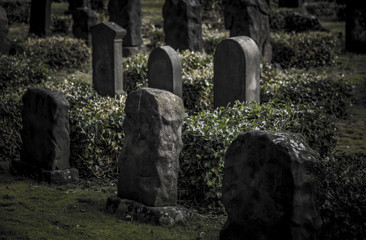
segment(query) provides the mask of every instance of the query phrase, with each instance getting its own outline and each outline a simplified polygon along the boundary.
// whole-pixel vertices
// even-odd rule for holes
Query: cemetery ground
[[[193,210],[200,213],[200,217],[192,219],[185,224],[171,227],[157,226],[137,222],[132,219],[121,220],[117,215],[106,212],[106,200],[117,192],[117,178],[112,179],[104,178],[83,178],[75,183],[64,185],[53,185],[22,177],[14,176],[9,173],[9,159],[2,159],[0,161],[0,239],[132,239],[218,239],[219,232],[227,219],[221,207],[193,207],[194,203],[186,201],[179,202]],[[366,147],[366,55],[351,53],[342,51],[339,55],[336,66],[314,67],[306,69],[293,69],[281,71],[277,75],[296,74],[309,74],[333,76],[338,77],[342,75],[353,85],[354,98],[352,105],[347,108],[347,114],[336,119],[337,133],[337,143],[332,152],[342,156],[354,156],[345,161],[340,175],[352,175],[357,168],[357,175],[363,172],[361,183],[366,183],[365,175]],[[47,80],[72,85],[76,85],[81,82],[90,85],[92,76],[91,60],[84,64],[69,68],[63,68],[51,70],[51,79]],[[142,2],[144,18],[154,22],[161,22],[161,12],[162,0],[147,0]],[[28,30],[26,24],[14,23],[10,28],[9,38],[13,39],[26,37]],[[334,32],[343,32],[344,40],[344,22],[323,22],[323,26]],[[65,2],[52,4],[54,14],[62,14],[67,5]],[[350,189],[360,189],[365,187],[359,185],[359,180],[348,177]],[[158,30],[150,32],[156,34],[156,42],[160,40]],[[217,32],[218,37],[227,36],[227,32]],[[337,216],[334,212],[336,220],[342,221],[342,216]],[[365,221],[357,224],[366,228]],[[336,222],[340,226],[344,226],[344,222]],[[200,64],[201,59],[196,60],[195,64]],[[363,198],[358,203],[366,203]],[[132,59],[128,64],[135,64]],[[13,98],[20,99],[21,95]],[[205,71],[201,69],[194,69],[198,71]]]

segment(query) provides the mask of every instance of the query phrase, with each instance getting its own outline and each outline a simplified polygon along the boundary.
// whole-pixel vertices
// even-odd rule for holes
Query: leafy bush
[[[275,9],[270,9],[269,14],[269,22],[271,30],[276,31],[284,31],[286,28],[286,22],[285,20],[286,16],[287,16],[294,12],[293,11],[292,9],[283,9],[273,8]]]
[[[72,68],[79,67],[90,59],[90,52],[88,48],[83,41],[78,39],[68,37],[54,36],[53,37],[43,38],[29,38],[20,44],[23,49],[26,56],[31,59],[40,59],[44,60],[46,64],[52,68],[56,69],[65,68]]]
[[[305,8],[307,12],[318,17],[322,19],[333,19],[344,20],[343,12],[345,11],[345,5],[341,5],[337,4],[334,2],[310,2],[305,4]]]
[[[52,17],[52,32],[54,33],[61,34],[70,35],[72,31],[72,19],[71,15],[58,16],[54,15]]]
[[[297,34],[293,33],[276,33],[272,35],[273,39],[273,61],[279,63],[284,68],[292,67],[305,68],[320,66],[330,66],[335,64],[337,56],[340,50],[339,39],[335,34],[324,32],[309,32],[305,33],[301,33]]]
[[[8,19],[9,25],[13,23],[14,22],[29,23],[30,16],[31,0],[0,0],[0,6],[1,6],[6,10]]]
[[[254,129],[278,131],[285,131],[298,133],[304,135],[312,148],[319,152],[323,155],[327,155],[334,147],[336,142],[335,136],[336,132],[333,116],[324,113],[321,109],[315,109],[308,105],[303,105],[285,104],[274,101],[260,105],[253,103],[249,104],[237,103],[232,107],[220,108],[209,111],[203,111],[197,115],[186,118],[182,136],[184,144],[180,159],[181,171],[180,170],[179,189],[187,194],[181,198],[195,202],[200,206],[205,206],[209,205],[218,206],[221,195],[221,191],[224,159],[224,155],[227,148],[239,133]]]
[[[148,86],[147,77],[148,67],[147,69],[148,56],[142,55],[137,55],[132,57],[126,58],[123,59],[123,82],[124,90],[128,93],[135,91],[143,87],[147,87]]]

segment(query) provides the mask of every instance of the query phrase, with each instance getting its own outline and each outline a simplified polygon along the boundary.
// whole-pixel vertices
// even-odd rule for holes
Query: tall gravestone
[[[278,7],[283,8],[298,8],[302,7],[303,1],[304,0],[279,0],[278,3]]]
[[[126,30],[127,32],[126,36],[123,39],[123,52],[124,56],[128,56],[135,55],[140,52],[144,51],[144,49],[141,31],[142,19],[141,4],[141,0],[110,0],[108,6],[108,10],[110,18],[109,20],[116,23]]]
[[[122,39],[127,31],[115,23],[111,22],[97,24],[91,28],[92,36],[92,55],[93,77],[93,85],[95,90],[100,94],[104,96],[108,95],[109,96],[114,97],[116,93],[121,95],[123,92],[123,80],[122,57]]]
[[[346,2],[346,50],[359,53],[366,53],[366,2],[364,1],[351,0]]]
[[[279,133],[267,131],[250,131],[240,135],[232,143],[227,150],[225,157],[222,196],[222,200],[228,215],[227,221],[220,233],[220,240],[263,239],[304,240],[319,239],[322,222],[318,212],[316,203],[320,185],[313,171],[319,166],[319,155],[310,148],[302,136],[292,133]]]
[[[269,8],[268,3],[264,0],[223,0],[224,8],[224,14],[225,28],[230,30],[230,37],[241,36],[246,36],[252,38],[257,44],[262,56],[262,60],[265,61],[270,62],[272,58],[272,47],[270,34],[269,17]]]
[[[165,40],[166,44],[170,46],[176,50],[182,50],[189,49],[195,51],[202,51],[203,47],[202,32],[202,26],[201,5],[199,0],[166,0],[163,9],[164,26]]]
[[[156,88],[166,90],[171,92],[177,95],[182,98],[182,69],[180,59],[178,55],[174,49],[169,46],[163,46],[157,48],[153,50],[149,56],[148,63],[148,83],[150,88]]]
[[[88,46],[91,46],[92,42],[91,30],[90,30],[92,26],[94,26],[96,22],[96,13],[89,8],[87,7],[81,7],[83,8],[78,8],[72,12],[73,24],[72,29],[74,37],[84,40]]]
[[[49,181],[60,182],[65,182],[77,179],[78,175],[77,169],[70,169],[69,161],[70,151],[70,142],[69,111],[69,104],[62,93],[43,88],[30,88],[22,97],[23,104],[22,117],[23,127],[21,131],[22,142],[21,157],[21,161],[13,161],[11,168],[13,173],[18,173],[28,175],[34,174]]]
[[[243,37],[235,37],[223,40],[219,44],[216,49],[214,57],[214,107],[225,106],[228,104],[233,104],[235,100],[244,101],[253,101],[260,102],[260,84],[259,80],[260,76],[260,52],[255,42],[249,37],[241,36]]]
[[[3,54],[8,55],[11,47],[11,43],[7,36],[9,30],[7,14],[5,10],[1,5],[0,8],[0,54]]]
[[[51,0],[32,0],[31,5],[30,24],[29,33],[34,34],[38,36],[46,36],[50,34],[51,33],[50,29],[51,19]]]

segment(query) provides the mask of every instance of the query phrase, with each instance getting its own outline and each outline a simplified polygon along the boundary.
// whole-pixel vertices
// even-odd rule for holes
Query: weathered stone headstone
[[[311,149],[302,136],[291,133],[279,133],[267,131],[250,131],[240,135],[229,147],[225,156],[223,184],[223,196],[222,200],[228,215],[227,221],[220,233],[220,240],[259,239],[274,239],[295,240],[318,239],[322,222],[317,210],[316,198],[320,185],[312,170],[318,167],[318,154]]]
[[[93,85],[95,90],[101,95],[114,97],[116,93],[121,95],[123,92],[123,80],[122,57],[122,39],[127,31],[115,23],[111,22],[97,24],[91,28],[92,36],[92,55],[93,77]]]
[[[78,178],[78,173],[77,169],[70,169],[69,161],[70,151],[70,141],[69,112],[69,104],[62,93],[43,88],[29,88],[22,98],[23,104],[22,116],[23,126],[21,133],[22,140],[21,161],[13,161],[11,169],[13,173],[30,175],[34,174],[49,181],[66,182],[70,180],[74,180]]]
[[[73,19],[73,24],[72,29],[74,37],[84,40],[89,47],[92,43],[92,38],[90,28],[95,25],[96,21],[96,13],[89,8],[85,7],[81,8],[79,8],[74,11],[73,11],[72,15]]]
[[[129,56],[134,55],[144,50],[143,42],[141,32],[142,19],[141,18],[141,0],[110,0],[108,6],[108,10],[110,18],[109,21],[114,22],[119,25],[127,31],[126,35],[123,39],[123,56]]]
[[[241,36],[243,37],[234,37],[221,41],[217,47],[214,57],[214,107],[225,106],[230,103],[233,104],[235,100],[251,102],[252,101],[260,102],[260,84],[259,80],[260,76],[260,52],[255,42],[249,37]]]
[[[156,48],[152,51],[149,57],[148,62],[148,83],[150,88],[154,88],[166,90],[171,92],[177,95],[182,98],[182,69],[180,59],[178,55],[174,49],[169,46],[164,46]]]
[[[0,8],[0,54],[3,54],[8,55],[11,47],[11,43],[7,36],[9,30],[7,14],[5,10],[1,5]]]
[[[167,91],[157,89],[145,88],[129,94],[125,106],[126,117],[124,121],[125,137],[125,143],[119,161],[120,172],[118,184],[118,197],[133,200],[149,206],[174,206],[177,202],[177,182],[179,166],[179,155],[183,145],[181,138],[181,133],[184,116],[184,108],[182,99],[175,95]]]
[[[230,30],[230,37],[241,36],[246,36],[252,38],[256,43],[261,53],[263,62],[264,61],[270,62],[272,58],[272,47],[270,35],[269,14],[269,8],[268,3],[264,0],[223,0],[224,8],[224,14],[225,28]]]
[[[32,0],[31,5],[30,26],[29,33],[34,34],[38,36],[46,36],[50,34],[51,33],[50,29],[51,17],[51,0]]]
[[[359,53],[366,53],[366,1],[347,1],[346,6],[346,50]]]
[[[174,50],[182,50],[189,49],[195,51],[202,51],[203,47],[202,32],[202,26],[201,5],[199,0],[166,0],[163,8],[164,26],[165,40],[166,44],[171,46]]]
[[[278,2],[278,6],[281,8],[298,8],[302,7],[303,1],[304,0],[279,0]]]

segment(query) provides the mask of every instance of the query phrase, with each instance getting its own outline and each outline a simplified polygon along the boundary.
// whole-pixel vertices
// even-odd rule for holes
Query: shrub
[[[301,33],[297,34],[293,33],[277,33],[273,34],[273,61],[279,63],[284,68],[293,67],[306,68],[320,66],[330,66],[336,63],[337,54],[340,52],[339,39],[335,34],[323,32],[309,32],[307,33]]]
[[[322,19],[332,19],[345,20],[344,16],[343,15],[345,11],[345,4],[341,5],[337,4],[334,2],[310,2],[304,5],[307,12],[318,17]]]
[[[180,159],[181,171],[180,170],[179,189],[187,194],[182,199],[193,201],[200,206],[218,206],[221,195],[221,191],[224,159],[224,155],[227,148],[239,133],[254,129],[278,131],[285,131],[298,133],[304,135],[312,148],[324,155],[328,154],[334,147],[336,142],[335,136],[336,130],[333,117],[324,113],[319,109],[315,109],[308,105],[298,105],[277,103],[274,101],[262,105],[251,103],[252,104],[237,103],[232,107],[220,108],[209,111],[204,111],[195,116],[187,117],[185,120],[184,128],[182,136],[184,144]]]
[[[54,33],[61,34],[70,35],[72,31],[72,19],[71,15],[57,16],[53,15],[52,18],[52,32]]]
[[[135,91],[143,87],[147,87],[148,86],[147,77],[147,73],[148,69],[147,68],[148,56],[142,55],[137,55],[132,57],[123,59],[123,80],[124,90],[128,93]]]
[[[289,9],[280,9],[276,8],[274,9],[270,9],[269,14],[269,22],[271,30],[276,31],[284,31],[286,27],[286,23],[285,18],[293,12],[293,10]]]
[[[54,37],[42,38],[29,38],[24,42],[20,44],[28,58],[35,59],[40,59],[44,60],[46,64],[52,68],[56,69],[65,68],[74,68],[79,67],[90,59],[90,52],[88,48],[82,40],[75,39],[70,37],[52,36]]]
[[[0,0],[0,6],[1,6],[6,10],[8,19],[9,25],[13,23],[14,22],[29,23],[30,16],[31,0]]]

